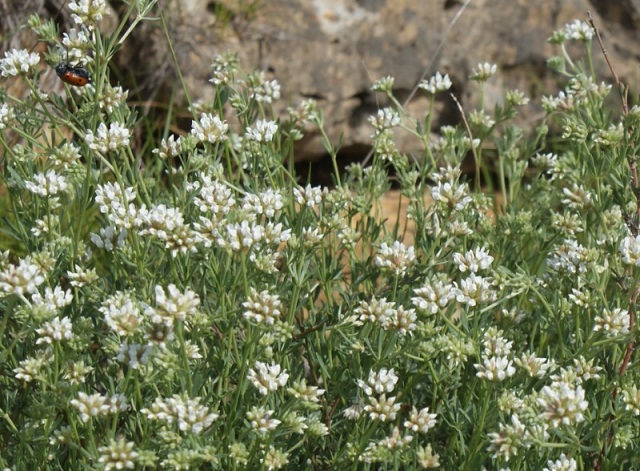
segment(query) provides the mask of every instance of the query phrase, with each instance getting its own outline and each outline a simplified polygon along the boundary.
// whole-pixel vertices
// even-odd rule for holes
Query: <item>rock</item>
[[[209,81],[211,60],[214,54],[237,50],[243,70],[264,69],[282,85],[282,98],[275,108],[279,114],[306,98],[315,98],[324,113],[327,132],[333,142],[344,136],[340,158],[347,162],[361,159],[370,150],[372,129],[367,120],[380,107],[389,105],[385,96],[369,91],[373,81],[388,75],[395,77],[394,93],[403,102],[423,75],[430,76],[437,71],[449,74],[453,83],[452,91],[459,99],[467,112],[479,105],[479,95],[476,84],[467,79],[471,71],[480,62],[497,63],[499,73],[486,84],[485,105],[491,108],[503,95],[505,90],[517,88],[535,100],[523,111],[521,123],[531,126],[541,114],[538,100],[542,93],[549,94],[564,79],[546,68],[546,60],[559,51],[546,41],[553,31],[576,19],[586,20],[589,9],[603,35],[609,56],[622,79],[628,84],[638,81],[637,59],[640,55],[640,0],[472,0],[461,14],[462,0],[271,0],[267,1],[229,0],[180,0],[161,4],[176,56],[193,101],[210,101],[216,91]],[[165,36],[158,22],[143,22],[114,58],[122,69],[135,78],[128,86],[141,88],[141,96],[151,101],[168,100],[174,87],[180,86]],[[459,121],[459,114],[448,94],[439,94],[432,130]],[[316,160],[326,155],[318,135],[310,134],[299,144],[296,155],[299,160]],[[429,102],[419,91],[408,105],[411,115],[423,119]],[[611,80],[595,39],[592,47],[600,78]],[[420,147],[410,135],[398,135],[398,146],[406,153]],[[64,30],[69,28],[68,13],[64,11],[55,17]],[[17,26],[6,19],[20,16],[6,15],[2,24],[10,31]],[[16,0],[8,8],[27,14]],[[190,118],[180,124],[188,131]]]
[[[454,85],[452,89],[467,112],[478,105],[478,88],[467,77],[479,62],[497,63],[499,73],[490,80],[485,91],[485,105],[491,107],[500,100],[505,90],[517,88],[533,99],[552,92],[559,77],[547,69],[546,60],[560,51],[546,41],[552,32],[577,19],[585,20],[590,9],[603,35],[611,59],[620,75],[631,82],[638,78],[636,59],[640,50],[638,37],[639,1],[597,2],[582,0],[473,0],[461,14],[446,36],[447,29],[459,12],[462,2],[453,0],[274,0],[259,3],[255,12],[243,16],[241,4],[233,1],[204,2],[200,0],[181,0],[178,14],[167,15],[181,66],[195,100],[209,101],[215,90],[208,82],[210,58],[217,52],[238,50],[244,70],[263,69],[281,84],[283,98],[276,108],[280,112],[306,98],[315,98],[323,111],[329,136],[335,142],[344,134],[341,157],[349,161],[363,157],[369,149],[372,130],[367,119],[380,106],[389,105],[384,96],[370,92],[371,83],[388,74],[395,77],[394,92],[401,101],[405,99],[425,72],[427,77],[438,71],[449,74]],[[440,94],[434,128],[459,121],[459,115],[451,99],[445,94]],[[299,158],[314,160],[326,155],[318,136],[311,135],[301,142],[298,151]],[[424,118],[429,101],[419,92],[409,105],[412,115]],[[531,123],[541,114],[539,103],[533,102],[524,112],[522,123]],[[608,80],[609,74],[594,39],[593,50],[601,77]],[[411,139],[403,136],[398,144],[402,151],[410,151],[419,145]],[[445,42],[441,52],[435,55],[441,42]],[[221,28],[222,16],[229,23]]]

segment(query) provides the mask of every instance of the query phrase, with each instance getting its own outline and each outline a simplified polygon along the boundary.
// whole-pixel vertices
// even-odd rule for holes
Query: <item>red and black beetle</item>
[[[68,64],[62,63],[57,65],[55,69],[57,74],[62,81],[71,85],[81,87],[85,86],[87,83],[91,82],[91,78],[87,70],[82,67],[73,67]]]
[[[67,52],[67,58],[66,62],[58,64],[55,68],[58,77],[64,82],[74,86],[83,87],[92,81],[89,73],[83,66],[71,66],[68,61],[68,50]]]

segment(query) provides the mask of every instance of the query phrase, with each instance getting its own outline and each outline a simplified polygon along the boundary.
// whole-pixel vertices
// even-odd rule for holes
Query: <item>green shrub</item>
[[[469,111],[464,126],[443,128],[437,141],[429,137],[431,113],[416,123],[393,97],[393,78],[383,78],[372,86],[396,104],[371,118],[374,151],[370,166],[353,165],[343,174],[337,173],[336,149],[324,138],[336,170],[333,189],[313,187],[294,175],[294,143],[313,128],[322,133],[323,114],[309,100],[276,121],[270,104],[279,97],[279,85],[258,73],[244,75],[233,55],[216,56],[211,70],[217,98],[195,111],[191,133],[153,143],[122,89],[109,85],[108,60],[155,3],[133,3],[126,21],[109,38],[97,33],[101,2],[95,0],[87,12],[71,1],[80,23],[56,53],[73,67],[86,67],[94,80],[83,88],[66,87],[62,97],[39,88],[38,56],[25,51],[8,51],[0,64],[6,85],[21,78],[33,92],[23,100],[1,91],[0,122],[3,236],[0,266],[1,466],[8,469],[421,469],[628,469],[637,463],[640,403],[634,355],[640,252],[636,162],[640,108],[629,109],[618,121],[602,104],[612,86],[596,82],[591,65],[592,28],[577,21],[553,36],[554,42],[583,41],[588,59],[586,66],[564,54],[551,62],[569,78],[564,93],[541,100],[547,115],[531,136],[512,123],[527,97],[514,90],[493,110]],[[399,228],[373,216],[380,198],[390,187],[390,173],[410,201],[406,216],[413,222],[412,246]],[[404,155],[393,143],[396,126],[409,130],[424,147],[421,155]],[[431,99],[450,87],[449,78],[438,74],[419,86]],[[472,75],[480,87],[496,73],[495,66],[481,63]],[[459,169],[470,152],[476,165],[474,184]],[[494,168],[497,175],[497,192],[478,184]],[[55,27],[31,23],[50,43],[55,41]],[[557,141],[548,140],[550,127],[560,129]],[[134,150],[132,136],[148,140]]]

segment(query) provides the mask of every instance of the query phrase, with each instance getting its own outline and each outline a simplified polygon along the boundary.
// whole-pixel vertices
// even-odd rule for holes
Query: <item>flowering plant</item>
[[[66,87],[66,98],[45,96],[37,81],[37,62],[29,53],[10,50],[0,62],[0,72],[9,80],[20,76],[35,92],[23,101],[2,92],[0,127],[3,236],[0,263],[1,467],[8,469],[83,469],[94,465],[107,469],[419,469],[619,469],[635,463],[640,430],[639,372],[632,360],[637,333],[635,311],[640,275],[636,161],[640,108],[631,108],[617,121],[602,110],[611,88],[565,55],[552,62],[569,74],[567,88],[557,96],[542,99],[547,115],[532,137],[511,122],[527,98],[514,90],[493,111],[482,108],[468,114],[465,128],[444,127],[435,141],[428,135],[432,114],[416,123],[394,98],[392,78],[378,80],[372,88],[387,95],[389,106],[371,118],[373,159],[370,166],[354,165],[336,175],[332,189],[315,187],[295,176],[292,148],[311,128],[322,134],[337,171],[336,153],[323,131],[323,114],[308,100],[277,121],[270,106],[280,95],[279,84],[259,73],[244,77],[233,54],[217,56],[212,66],[215,102],[194,108],[191,133],[164,136],[151,153],[133,149],[131,135],[138,124],[122,90],[109,87],[105,69],[93,68],[94,80],[79,93]],[[103,42],[94,27],[104,14],[97,0],[70,4],[96,56],[125,37]],[[405,215],[390,224],[378,217],[379,201],[389,187],[392,173],[408,206]],[[484,188],[461,173],[461,162],[472,152],[478,176],[496,168],[498,188]],[[593,29],[579,22],[554,35],[554,41],[583,40],[589,56]],[[415,156],[400,153],[393,141],[396,126],[411,131],[423,147]],[[448,76],[439,73],[419,85],[430,99],[452,86]],[[496,66],[481,63],[471,74],[480,87],[496,73]],[[141,19],[153,3],[136,4]],[[561,145],[547,138],[557,132]]]

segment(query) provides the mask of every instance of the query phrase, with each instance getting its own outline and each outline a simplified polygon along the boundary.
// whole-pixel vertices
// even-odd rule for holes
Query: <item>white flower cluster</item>
[[[156,304],[155,308],[148,305],[145,306],[145,314],[148,315],[152,322],[156,324],[163,324],[170,327],[177,321],[186,321],[189,315],[194,315],[200,303],[199,295],[187,288],[182,294],[174,284],[169,284],[166,291],[161,285],[156,285],[155,290]]]
[[[142,317],[139,306],[131,297],[128,293],[118,291],[103,301],[101,307],[97,309],[104,315],[105,322],[110,329],[119,335],[125,337],[134,335],[137,331],[142,322]]]
[[[242,208],[252,219],[255,216],[263,215],[270,219],[278,216],[280,213],[284,205],[284,197],[281,191],[268,188],[268,189],[257,194],[249,193],[244,197]]]
[[[0,73],[3,77],[16,76],[20,74],[25,74],[33,72],[36,68],[40,61],[40,56],[35,53],[30,53],[26,49],[18,50],[14,49],[10,51],[5,51],[4,58],[0,60]]]
[[[191,134],[197,138],[199,142],[204,142],[215,143],[224,141],[227,139],[228,125],[226,121],[222,121],[219,116],[206,113],[202,113],[199,121],[192,121],[192,125]]]
[[[277,124],[273,121],[268,121],[259,119],[255,123],[254,127],[246,127],[245,138],[250,141],[261,142],[271,142],[278,129]]]
[[[37,291],[37,287],[45,281],[44,274],[42,268],[36,264],[29,258],[19,260],[18,265],[6,264],[0,274],[0,295],[16,294],[22,296],[25,294],[32,294]]]
[[[280,317],[281,313],[280,309],[282,304],[277,295],[273,295],[265,290],[258,292],[252,287],[251,286],[249,299],[243,303],[243,307],[247,309],[243,314],[246,319],[259,323],[264,323],[268,325],[273,325],[275,320]]]
[[[354,309],[353,325],[361,325],[367,322],[378,323],[384,330],[394,329],[403,336],[413,331],[417,328],[417,315],[415,309],[406,309],[400,305],[398,308],[394,302],[387,302],[385,298],[379,299],[374,297],[367,301],[360,301],[359,306]]]
[[[386,130],[399,126],[401,123],[401,118],[399,113],[395,109],[387,107],[377,111],[377,115],[369,117],[370,124],[374,127],[375,133],[373,137],[381,133]]]
[[[466,254],[456,253],[453,255],[454,261],[458,266],[460,272],[464,272],[468,271],[472,273],[475,273],[481,270],[485,270],[489,268],[494,259],[484,248],[477,248],[474,250],[467,251]]]
[[[326,188],[317,187],[313,187],[309,184],[304,188],[298,187],[294,187],[293,192],[294,197],[297,203],[310,209],[316,209],[322,202],[324,197],[327,195],[328,191]]]
[[[479,82],[483,82],[495,75],[497,68],[496,64],[491,64],[486,62],[484,63],[480,63],[476,68],[472,70],[470,77],[471,79]]]
[[[59,309],[70,304],[73,300],[73,293],[70,289],[64,290],[59,286],[56,286],[54,290],[47,286],[43,296],[38,291],[32,295],[32,301],[35,306],[42,306],[52,312],[55,312]]]
[[[198,233],[187,224],[186,225],[181,209],[174,207],[168,207],[164,204],[157,204],[148,209],[143,205],[138,211],[135,220],[135,225],[140,228],[139,235],[143,236],[150,235],[164,242],[165,248],[169,250],[174,258],[179,254],[193,253],[197,251],[196,245],[199,240]]]
[[[57,317],[47,322],[40,328],[36,329],[36,332],[41,336],[37,339],[36,344],[50,344],[64,340],[68,340],[73,337],[72,324],[71,320],[66,316],[61,319]]]
[[[632,235],[628,235],[621,241],[619,249],[622,257],[622,261],[627,265],[640,266],[640,235],[633,237]]]
[[[271,365],[258,361],[255,362],[254,369],[250,369],[247,377],[262,395],[266,395],[270,392],[276,391],[281,387],[285,386],[290,375],[278,364],[272,363]]]
[[[127,364],[130,369],[138,369],[148,363],[150,359],[152,351],[152,347],[149,345],[143,345],[134,343],[130,344],[123,342],[120,346],[118,354],[116,358],[119,362]]]
[[[512,349],[513,341],[508,341],[502,336],[502,332],[491,326],[484,334],[484,349],[481,356],[482,364],[473,364],[477,371],[476,376],[491,381],[502,381],[515,374],[515,368],[512,361],[509,357]]]
[[[86,26],[90,30],[94,28],[103,18],[108,12],[106,8],[106,0],[71,0],[68,5],[69,9],[73,12],[72,17],[75,23],[77,24]]]
[[[170,398],[165,399],[161,398],[157,398],[149,408],[143,408],[140,412],[144,414],[151,420],[157,420],[165,422],[170,425],[175,423],[180,431],[196,434],[200,434],[211,426],[215,420],[219,419],[219,414],[210,411],[210,409],[200,403],[200,397],[189,399],[185,399],[177,395],[175,395]]]
[[[196,191],[196,196],[194,196],[194,202],[201,212],[206,213],[211,216],[215,221],[220,220],[235,206],[235,200],[230,188],[224,182],[212,179],[211,176],[201,173],[199,177],[199,184]]]
[[[266,80],[264,76],[264,72],[260,72],[252,77],[254,82],[251,86],[249,92],[249,97],[259,103],[271,104],[281,96],[280,86],[277,80]]]
[[[253,429],[261,435],[264,435],[270,431],[274,430],[282,423],[279,419],[272,418],[274,411],[272,410],[268,410],[263,407],[257,407],[253,406],[251,410],[247,412],[247,416]]]
[[[573,383],[562,381],[555,381],[549,386],[544,386],[539,396],[536,401],[541,408],[543,417],[551,423],[553,427],[557,427],[561,425],[570,425],[574,423],[578,423],[584,420],[583,412],[587,410],[589,404],[585,397],[585,390],[580,386]]]
[[[80,412],[82,421],[87,422],[92,418],[125,411],[129,408],[125,397],[121,393],[110,397],[104,396],[98,393],[88,395],[83,392],[79,392],[77,398],[70,401],[70,404]]]
[[[429,94],[434,95],[439,92],[448,90],[453,85],[447,73],[443,76],[438,72],[428,80],[423,80],[419,83],[418,87],[424,90]]]
[[[67,190],[68,184],[65,177],[56,173],[52,168],[45,173],[47,174],[39,173],[35,174],[32,180],[25,180],[25,187],[29,192],[43,197],[54,196]]]
[[[445,309],[450,302],[456,298],[457,294],[457,290],[455,285],[440,278],[432,280],[427,280],[421,288],[414,289],[414,292],[417,296],[410,299],[419,312],[431,314],[437,314],[440,309]]]
[[[108,220],[118,228],[123,228],[130,229],[134,226],[136,217],[138,212],[136,206],[132,203],[136,197],[136,193],[133,187],[128,187],[122,188],[119,184],[108,182],[102,185],[98,185],[95,195],[95,201],[99,206],[100,213],[107,215]]]
[[[382,243],[374,259],[376,266],[393,271],[396,276],[402,276],[407,272],[416,258],[414,248],[413,246],[406,247],[401,241],[396,241],[390,246],[386,243]]]
[[[103,153],[106,153],[110,151],[116,151],[122,148],[129,146],[129,141],[130,133],[124,124],[116,122],[111,122],[108,129],[105,123],[100,123],[95,134],[90,130],[85,136],[85,141],[90,149]]]
[[[475,273],[471,273],[466,279],[461,280],[460,284],[454,282],[456,289],[456,297],[457,301],[468,306],[472,307],[476,306],[480,303],[485,303],[494,301],[497,296],[496,292],[491,288],[491,280],[477,275]]]
[[[14,119],[15,115],[14,110],[6,103],[2,103],[0,106],[0,130],[4,129]]]
[[[386,393],[392,393],[399,378],[395,373],[394,369],[388,370],[384,368],[377,372],[371,371],[366,382],[362,380],[357,381],[358,386],[362,389],[368,397],[368,403],[364,407],[364,411],[369,413],[369,417],[373,420],[380,420],[384,422],[395,420],[397,414],[400,410],[402,404],[396,404],[396,396],[387,398]]]

